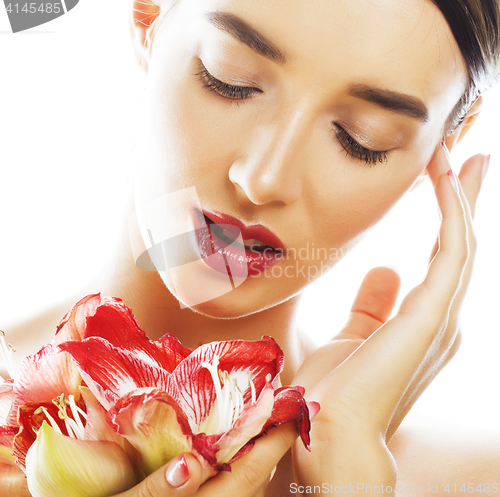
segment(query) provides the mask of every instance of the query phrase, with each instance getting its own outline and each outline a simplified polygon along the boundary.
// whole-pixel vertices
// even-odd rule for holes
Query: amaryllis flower
[[[302,387],[279,387],[279,376],[284,366],[284,355],[275,340],[267,335],[258,341],[246,341],[238,340],[205,344],[193,351],[183,346],[174,336],[167,334],[158,342],[151,342],[139,327],[131,311],[122,303],[116,300],[102,303],[86,321],[86,337],[82,342],[71,341],[60,344],[60,349],[70,354],[78,365],[85,383],[108,412],[108,419],[118,434],[127,439],[133,448],[129,455],[134,462],[147,476],[181,452],[191,452],[198,457],[203,467],[203,475],[206,480],[222,469],[230,469],[229,464],[250,450],[255,440],[271,428],[290,421],[297,422],[304,445],[309,446],[309,407],[316,413],[320,406],[316,403],[305,404]]]
[[[231,462],[250,450],[255,440],[275,426],[290,421],[296,422],[304,444],[309,445],[309,409],[316,413],[320,406],[313,402],[306,405],[301,387],[279,388],[279,375],[283,368],[283,352],[270,336],[254,342],[237,341],[211,343],[194,350],[184,347],[174,336],[166,334],[159,342],[151,342],[139,327],[132,311],[116,298],[102,297],[98,294],[85,297],[64,316],[51,343],[32,356],[25,358],[15,379],[0,385],[0,479],[9,474],[14,475],[12,495],[27,496],[26,482],[12,460],[26,473],[28,485],[33,496],[71,495],[106,496],[125,490],[182,452],[192,452],[202,463],[205,480],[222,470],[229,470]]]

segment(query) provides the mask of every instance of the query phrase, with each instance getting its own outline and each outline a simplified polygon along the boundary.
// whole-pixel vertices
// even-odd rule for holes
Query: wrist
[[[383,485],[383,494],[394,494],[397,476],[396,465],[393,457],[381,436],[366,433],[366,430],[339,430],[332,427],[330,422],[314,419],[311,430],[311,453],[296,443],[292,449],[295,482],[303,486],[325,486],[356,488],[356,495],[367,495],[374,492],[373,488],[377,487],[380,492]]]

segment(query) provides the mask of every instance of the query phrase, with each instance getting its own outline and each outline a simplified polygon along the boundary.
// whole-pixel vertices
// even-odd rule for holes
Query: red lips
[[[243,240],[256,239],[278,251],[284,252],[285,248],[283,243],[272,231],[260,224],[252,225],[247,227],[238,219],[234,217],[212,211],[203,210],[203,214],[215,223],[221,225],[232,225],[239,229]],[[236,230],[234,234],[238,234]]]

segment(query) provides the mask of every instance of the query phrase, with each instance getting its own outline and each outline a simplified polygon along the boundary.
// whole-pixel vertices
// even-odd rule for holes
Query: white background
[[[72,292],[99,271],[111,249],[117,233],[127,182],[128,159],[133,143],[132,122],[135,103],[144,82],[135,66],[128,34],[128,2],[121,0],[82,0],[78,6],[62,18],[24,33],[11,34],[6,13],[0,4],[0,329],[13,318],[26,316]],[[491,166],[479,200],[476,217],[476,230],[479,241],[475,272],[463,313],[463,345],[457,355],[418,401],[416,408],[427,414],[466,424],[500,429],[500,328],[496,312],[500,305],[498,282],[500,275],[499,251],[500,175],[498,169],[500,153],[500,129],[497,116],[500,109],[500,90],[491,91],[483,114],[465,141],[452,154],[455,170],[470,155],[480,152],[492,154]],[[428,182],[405,197],[353,252],[332,271],[306,290],[300,314],[301,322],[320,343],[341,327],[363,276],[372,266],[389,264],[398,267],[403,279],[401,297],[424,277],[429,254],[439,225],[436,205],[431,186]]]

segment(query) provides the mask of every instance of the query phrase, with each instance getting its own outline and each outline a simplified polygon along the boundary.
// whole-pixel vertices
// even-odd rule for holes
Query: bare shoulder
[[[463,426],[438,420],[422,415],[413,415],[404,421],[394,435],[389,444],[389,448],[395,459],[398,470],[398,484],[402,493],[406,493],[405,488],[412,488],[411,493],[448,497],[458,494],[463,495],[473,493],[479,497],[500,496],[500,431],[488,430]]]

